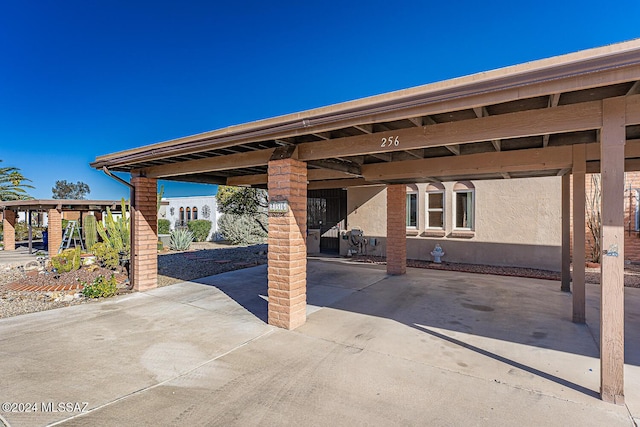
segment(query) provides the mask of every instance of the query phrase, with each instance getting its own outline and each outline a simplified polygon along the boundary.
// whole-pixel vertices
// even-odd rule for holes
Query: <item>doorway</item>
[[[320,229],[320,252],[339,252],[339,247],[340,231],[344,230],[346,225],[347,209],[347,194],[346,190],[340,189],[328,189],[324,190],[310,190],[307,194],[307,229]]]

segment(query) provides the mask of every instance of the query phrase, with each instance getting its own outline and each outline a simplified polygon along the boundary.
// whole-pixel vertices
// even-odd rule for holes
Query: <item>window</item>
[[[188,206],[186,209],[186,216],[187,218],[186,217],[187,222],[191,221],[191,210]]]
[[[426,209],[427,213],[426,220],[426,228],[444,229],[444,186],[431,184],[427,187],[426,202]]]
[[[465,183],[456,183],[454,187],[454,228],[472,230],[474,227],[474,188],[473,184],[467,182]]]
[[[406,197],[406,228],[417,228],[417,193],[408,193]]]
[[[184,223],[185,219],[185,215],[184,208],[182,207],[180,207],[179,212],[179,219],[181,226]]]
[[[198,212],[197,207],[193,207],[192,212],[193,220],[197,220],[198,218]]]

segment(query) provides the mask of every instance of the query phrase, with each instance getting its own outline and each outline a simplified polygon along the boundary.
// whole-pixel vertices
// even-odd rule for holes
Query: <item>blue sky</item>
[[[87,165],[98,156],[232,125],[391,91],[640,37],[640,1],[624,0],[609,3],[590,1],[483,2],[327,1],[232,1],[40,0],[20,1],[0,0],[0,157],[3,166],[16,166],[33,182],[32,197],[50,198],[55,180],[84,181],[91,187],[90,199],[109,199],[129,196],[126,188]],[[215,194],[214,186],[166,182],[165,196]]]

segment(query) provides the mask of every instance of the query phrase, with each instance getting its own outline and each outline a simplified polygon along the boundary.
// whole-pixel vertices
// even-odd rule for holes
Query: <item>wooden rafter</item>
[[[353,127],[366,134],[370,134],[373,133],[373,125],[369,124],[365,124],[367,125],[354,125]]]
[[[455,155],[460,155],[460,149],[459,145],[446,145],[445,148]]]
[[[417,117],[413,118],[408,118],[408,120],[412,122],[416,127],[421,127],[425,124],[422,117]]]
[[[310,165],[325,169],[336,171],[340,171],[346,173],[350,175],[359,177],[362,176],[361,170],[361,166],[355,163],[346,161],[340,161],[329,159],[325,160],[315,160],[307,162]]]

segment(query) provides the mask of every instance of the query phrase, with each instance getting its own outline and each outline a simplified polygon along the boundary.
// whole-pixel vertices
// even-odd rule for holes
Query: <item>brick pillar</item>
[[[158,287],[157,286],[157,182],[154,178],[135,176],[130,179],[135,188],[135,200],[130,210],[132,216],[131,269],[131,278],[134,290],[142,291]]]
[[[394,184],[392,185],[387,185],[387,245],[386,249],[387,269],[387,273],[393,275],[400,275],[406,273],[406,259],[407,255],[406,246],[406,184]]]
[[[48,247],[49,257],[57,255],[62,242],[63,233],[62,228],[62,211],[57,209],[49,209],[48,212]]]
[[[270,160],[268,167],[268,189],[270,202],[288,200],[289,208],[287,213],[271,213],[269,219],[268,246],[268,324],[287,329],[293,329],[305,323],[306,319],[306,234],[307,212],[307,170],[306,163],[294,159]]]
[[[11,251],[15,251],[15,234],[16,212],[9,210],[4,210],[3,221],[3,234],[4,250]]]

